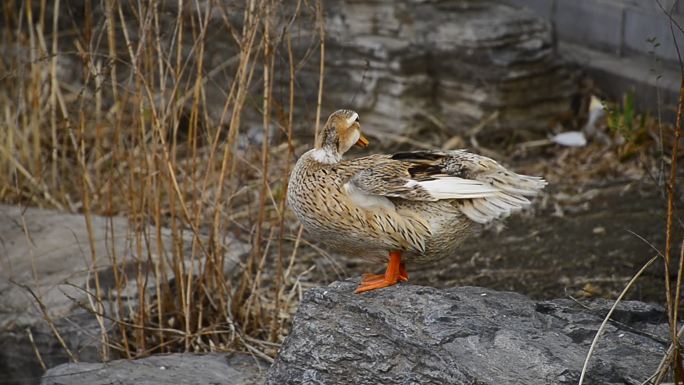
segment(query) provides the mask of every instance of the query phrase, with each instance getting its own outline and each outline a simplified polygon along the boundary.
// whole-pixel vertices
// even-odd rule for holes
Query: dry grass
[[[296,72],[311,52],[297,55],[292,48],[292,40],[312,38],[292,27],[299,18],[315,26],[322,5],[304,1],[286,5],[276,1],[162,3],[142,1],[85,1],[79,3],[34,1],[3,2],[0,81],[0,201],[83,213],[92,238],[92,215],[122,215],[129,218],[133,251],[108,250],[116,284],[116,293],[106,293],[100,285],[96,254],[92,255],[94,287],[89,288],[92,314],[101,322],[102,359],[115,356],[138,357],[158,352],[244,349],[266,358],[273,355],[287,330],[288,322],[301,293],[300,270],[295,263],[301,231],[285,214],[286,181],[294,150],[292,138]],[[241,260],[235,271],[228,271],[231,238],[249,244],[251,252]],[[121,302],[123,289],[134,282],[138,286],[138,307],[132,308]],[[245,130],[247,118],[261,123],[260,146],[253,146]],[[223,63],[207,63],[217,43],[231,53]],[[115,329],[106,329],[104,301],[112,298]],[[160,229],[169,228],[174,247],[165,249]],[[122,267],[131,263],[138,268],[132,277]],[[77,25],[63,17],[75,13]],[[153,258],[153,250],[159,250],[160,258]]]

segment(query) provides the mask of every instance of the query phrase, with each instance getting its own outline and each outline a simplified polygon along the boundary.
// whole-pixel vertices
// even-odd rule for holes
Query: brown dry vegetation
[[[133,252],[108,251],[118,290],[108,294],[101,289],[96,271],[105,266],[94,266],[96,303],[109,296],[117,299],[129,280],[135,280],[140,289],[137,308],[132,309],[119,302],[114,330],[101,330],[105,346],[128,358],[159,352],[244,349],[266,358],[273,355],[301,293],[300,268],[294,263],[302,231],[286,216],[284,200],[288,171],[293,159],[294,74],[311,52],[296,56],[291,49],[292,39],[319,33],[292,29],[299,17],[314,25],[320,17],[320,3],[302,1],[286,6],[278,1],[250,1],[243,4],[204,2],[183,5],[141,1],[123,2],[85,2],[78,6],[55,2],[3,2],[0,74],[0,201],[83,213],[88,223],[91,215],[121,215],[129,218]],[[219,65],[205,63],[210,24],[214,29],[218,19],[223,28],[221,34],[235,55]],[[225,272],[231,241],[249,243],[251,252],[240,263],[237,271]],[[225,76],[219,111],[210,111],[206,89],[219,73]],[[261,142],[256,145],[243,136],[245,111],[262,123]],[[151,260],[150,249],[162,249],[161,228],[170,228],[175,248],[162,251],[163,258]],[[85,29],[59,18],[75,12],[84,19]],[[274,73],[285,79],[284,91],[274,98]],[[133,276],[126,275],[122,267],[132,263],[139,268]],[[112,356],[109,351],[102,351],[103,358]]]

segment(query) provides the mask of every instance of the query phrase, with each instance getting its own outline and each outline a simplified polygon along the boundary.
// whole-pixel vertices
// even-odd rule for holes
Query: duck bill
[[[365,148],[368,146],[369,142],[367,138],[366,138],[362,135],[360,135],[360,136],[356,143],[355,143],[358,147]]]

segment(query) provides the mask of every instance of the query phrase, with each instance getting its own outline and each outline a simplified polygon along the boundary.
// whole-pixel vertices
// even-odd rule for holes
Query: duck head
[[[315,148],[316,158],[327,163],[332,163],[331,160],[339,161],[342,155],[348,151],[354,144],[362,148],[367,147],[369,142],[361,133],[359,117],[355,111],[342,109],[335,112],[330,115],[326,123],[320,133]]]

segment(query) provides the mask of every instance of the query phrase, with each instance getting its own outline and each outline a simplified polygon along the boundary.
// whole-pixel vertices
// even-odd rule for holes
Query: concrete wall
[[[677,56],[667,17],[654,0],[507,0],[512,4],[529,8],[539,15],[551,22],[559,39],[623,56],[631,54],[650,56],[652,51],[661,59],[671,62],[677,62]],[[684,27],[684,2],[676,5],[673,10],[674,19]],[[664,8],[669,10],[676,0],[659,0]],[[679,44],[684,43],[681,32],[676,30]],[[659,44],[659,48],[647,40],[654,37]]]
[[[671,106],[676,103],[680,80],[678,58],[668,17],[654,0],[506,0],[510,4],[528,8],[551,23],[561,54],[569,59],[585,67],[598,86],[610,96],[619,98],[626,90],[632,88],[638,91],[637,100],[644,109],[652,109],[655,105],[655,88],[661,88],[660,100]],[[658,0],[667,11],[672,7],[673,19],[684,29],[684,1],[668,0]],[[684,57],[684,35],[675,25],[675,36]]]

